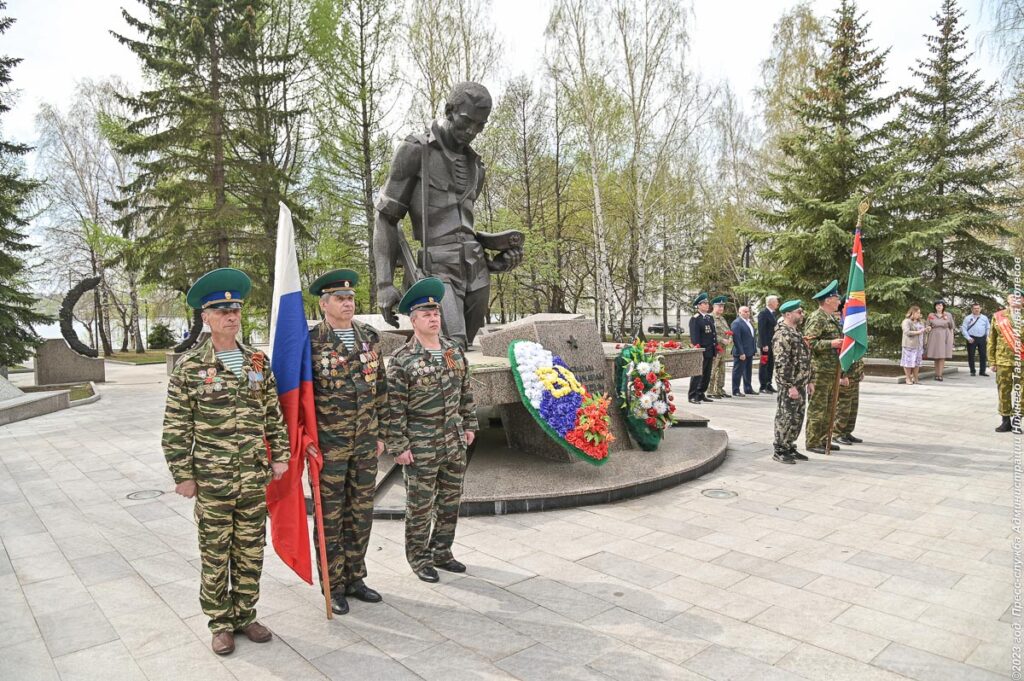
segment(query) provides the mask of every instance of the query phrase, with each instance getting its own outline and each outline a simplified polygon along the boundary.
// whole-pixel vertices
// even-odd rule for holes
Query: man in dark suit
[[[709,385],[714,358],[717,351],[717,338],[713,317],[708,313],[710,308],[709,297],[707,293],[701,292],[694,301],[696,310],[689,321],[690,342],[692,347],[702,349],[702,369],[701,374],[690,378],[688,397],[689,402],[695,404],[715,401],[705,395]]]
[[[733,350],[732,392],[733,396],[744,396],[740,391],[740,383],[742,379],[746,396],[754,394],[751,382],[753,357],[756,350],[754,328],[750,318],[750,308],[742,305],[738,310],[739,315],[733,322],[731,326],[733,337]]]
[[[758,335],[758,344],[761,355],[761,362],[759,366],[759,387],[761,393],[775,393],[776,391],[772,384],[774,365],[773,341],[777,319],[777,310],[779,306],[778,296],[771,295],[766,298],[766,308],[761,311],[757,317]]]

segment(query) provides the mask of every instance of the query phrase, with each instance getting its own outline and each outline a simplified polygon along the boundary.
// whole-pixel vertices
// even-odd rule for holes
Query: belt
[[[475,236],[461,232],[451,234],[429,240],[429,244],[432,246],[455,244],[470,241],[475,241]]]

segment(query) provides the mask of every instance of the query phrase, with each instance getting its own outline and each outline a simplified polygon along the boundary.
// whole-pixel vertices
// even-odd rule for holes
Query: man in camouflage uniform
[[[835,421],[833,431],[833,447],[837,444],[851,445],[860,443],[864,441],[853,435],[859,408],[859,397],[860,385],[864,375],[864,364],[863,359],[858,359],[853,363],[848,371],[842,373],[839,390]],[[846,302],[845,297],[840,300],[840,307],[837,316],[842,328],[842,312]]]
[[[998,394],[998,406],[1001,423],[995,428],[996,432],[1021,432],[1020,409],[1021,364],[1024,363],[1024,350],[1021,346],[1021,315],[1022,299],[1020,291],[1011,290],[1007,296],[1007,307],[994,314],[988,337],[988,356],[995,369]]]
[[[726,358],[731,355],[732,335],[729,324],[724,317],[725,304],[727,300],[727,296],[720,296],[712,299],[712,311],[718,343],[717,353],[713,360],[709,391],[711,397],[718,398],[732,398],[725,390]]]
[[[468,363],[458,343],[441,335],[441,299],[446,293],[442,281],[428,277],[414,284],[400,301],[399,311],[410,316],[414,331],[413,339],[394,353],[387,369],[389,416],[387,449],[398,454],[395,461],[403,466],[407,496],[405,535],[407,560],[418,577],[425,582],[437,582],[439,578],[435,568],[461,573],[466,567],[453,557],[451,550],[454,539],[465,470],[467,447],[472,444],[478,427],[469,379]]]
[[[241,632],[254,642],[270,641],[272,633],[255,619],[265,542],[266,508],[266,486],[287,472],[290,453],[288,437],[280,411],[275,380],[265,355],[237,342],[241,304],[251,286],[248,276],[237,270],[226,268],[207,273],[195,283],[186,296],[190,307],[201,309],[204,322],[211,330],[210,338],[179,358],[170,378],[161,445],[179,495],[196,499],[195,509],[202,565],[200,603],[209,620],[213,652],[224,655],[234,651],[234,633]]]
[[[812,381],[817,387],[807,402],[806,449],[816,453],[825,453],[829,435],[829,420],[836,373],[839,366],[838,351],[842,343],[842,328],[835,315],[839,304],[838,281],[834,280],[813,297],[818,303],[818,309],[811,313],[804,322],[803,335],[811,348],[812,358]],[[840,448],[832,445],[832,451]]]
[[[310,293],[319,297],[324,319],[310,334],[318,439],[323,458],[320,486],[332,609],[337,615],[349,612],[348,595],[365,602],[376,603],[382,600],[380,594],[365,584],[366,571],[365,556],[371,531],[378,456],[384,451],[383,430],[387,405],[386,381],[379,351],[379,336],[375,329],[353,319],[358,273],[347,269],[338,269],[323,275],[310,286]],[[319,532],[314,531],[314,543],[319,552]]]
[[[801,300],[789,300],[779,307],[783,322],[778,325],[774,334],[772,350],[775,361],[775,379],[777,383],[777,408],[774,424],[774,452],[773,459],[781,463],[793,464],[798,460],[807,460],[806,456],[796,450],[795,444],[803,423],[805,412],[806,398],[815,394],[815,385],[811,378],[811,350],[800,331],[803,315]]]

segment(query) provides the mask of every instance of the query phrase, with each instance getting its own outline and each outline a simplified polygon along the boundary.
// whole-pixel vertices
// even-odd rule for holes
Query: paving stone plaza
[[[167,376],[163,366],[131,367],[109,364],[100,402],[0,427],[0,680],[68,680],[455,679],[780,681],[802,679],[894,681],[997,680],[1011,676],[1013,435],[997,435],[993,378],[971,378],[964,371],[920,386],[863,383],[858,434],[867,443],[791,467],[772,462],[772,396],[722,400],[698,410],[730,435],[729,457],[717,471],[676,488],[622,503],[554,512],[461,519],[454,554],[469,567],[465,577],[443,573],[440,584],[417,581],[405,562],[401,521],[375,521],[368,557],[368,584],[382,592],[384,604],[353,602],[351,613],[327,622],[319,589],[304,584],[267,549],[259,617],[277,636],[261,646],[240,638],[235,654],[219,659],[209,649],[209,633],[198,603],[199,557],[191,502],[168,492],[154,499],[128,500],[133,491],[174,489],[158,444]],[[712,499],[701,492],[724,488],[737,496]]]

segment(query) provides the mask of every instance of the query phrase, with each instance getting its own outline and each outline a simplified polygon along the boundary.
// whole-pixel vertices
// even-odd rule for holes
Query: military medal
[[[254,370],[248,372],[249,385],[249,389],[254,391],[258,389],[260,384],[263,380],[263,376],[262,372],[258,372]]]

